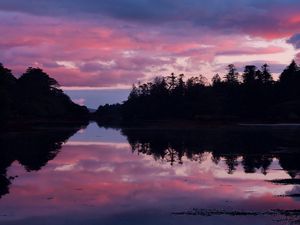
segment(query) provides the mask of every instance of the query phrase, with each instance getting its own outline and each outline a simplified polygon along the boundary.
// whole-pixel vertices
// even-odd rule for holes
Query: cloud
[[[299,49],[300,47],[300,33],[296,33],[298,34],[294,34],[291,38],[287,40],[287,42],[292,44],[296,49]]]
[[[32,15],[56,17],[65,17],[77,20],[78,18],[85,19],[101,20],[105,22],[108,18],[131,22],[138,24],[172,24],[176,26],[180,23],[187,23],[197,27],[207,27],[215,29],[219,29],[223,32],[243,32],[263,36],[280,36],[285,35],[293,29],[299,28],[299,18],[298,13],[300,6],[299,1],[293,0],[288,1],[282,0],[276,0],[271,2],[266,0],[229,0],[225,2],[220,0],[202,0],[204,1],[190,0],[183,1],[175,0],[154,0],[150,1],[146,0],[119,0],[111,1],[105,0],[99,1],[95,0],[91,0],[87,3],[83,0],[57,0],[49,1],[31,0],[27,1],[17,0],[1,0],[0,5],[1,11],[27,13]]]
[[[117,0],[113,2],[106,0],[100,1],[92,0],[88,2],[81,0],[55,0],[51,1],[39,0],[1,0],[0,5],[0,28],[2,32],[0,42],[0,48],[1,52],[0,61],[19,75],[29,66],[36,66],[41,67],[65,86],[99,86],[103,87],[123,85],[129,85],[140,80],[145,80],[157,75],[167,74],[173,72],[194,75],[201,73],[211,76],[214,72],[214,67],[219,67],[229,60],[235,61],[233,57],[260,61],[263,57],[268,61],[273,61],[277,64],[283,64],[285,58],[288,62],[296,55],[294,51],[282,43],[289,37],[294,36],[288,42],[290,46],[298,46],[294,37],[300,27],[300,19],[298,15],[300,3],[293,0],[284,1],[280,0],[269,1],[265,0],[229,0],[225,2],[220,0],[206,0],[202,1],[190,0],[183,1],[175,0]],[[220,62],[220,56],[224,61]]]
[[[298,53],[295,58],[296,58],[297,63],[299,64],[300,62],[300,53]]]
[[[80,98],[76,99],[72,99],[74,102],[82,106],[85,105],[85,101],[87,101],[83,98]]]
[[[251,47],[246,47],[242,49],[233,50],[229,50],[221,51],[216,54],[220,55],[242,55],[263,54],[267,54],[280,53],[284,51],[285,50],[281,47],[271,46],[263,48]]]

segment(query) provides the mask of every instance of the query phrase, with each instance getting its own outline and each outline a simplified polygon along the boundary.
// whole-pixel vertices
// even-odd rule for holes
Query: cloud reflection
[[[127,144],[98,142],[87,140],[76,141],[73,137],[72,142],[64,144],[59,154],[38,172],[30,173],[22,169],[19,164],[14,164],[7,170],[8,175],[20,175],[12,183],[10,193],[0,200],[0,211],[7,216],[0,219],[0,224],[5,224],[9,221],[13,224],[35,224],[43,218],[47,220],[49,224],[54,224],[61,219],[78,224],[83,221],[90,221],[90,225],[95,223],[117,224],[122,219],[132,224],[140,224],[146,217],[148,223],[165,224],[166,220],[175,224],[183,223],[183,218],[172,217],[171,212],[195,208],[217,208],[261,211],[273,208],[288,209],[294,209],[299,208],[299,202],[292,198],[283,198],[275,197],[294,190],[293,186],[276,185],[264,180],[275,178],[289,178],[288,174],[282,171],[278,161],[274,160],[269,169],[269,173],[265,174],[253,173],[245,174],[243,167],[238,167],[233,175],[226,172],[227,165],[224,157],[217,165],[213,160],[212,153],[205,152],[201,162],[192,160],[186,156],[182,157],[183,164],[177,164],[171,165],[163,160],[153,160],[152,155],[132,153],[131,146]],[[257,218],[240,218],[246,224],[252,224]],[[204,224],[213,222],[216,218],[202,218]],[[196,223],[196,218],[184,218],[192,224]],[[260,221],[272,221],[272,218],[259,217]],[[232,224],[237,224],[239,221],[225,217]],[[34,223],[30,218],[37,218]],[[90,133],[87,129],[85,133]]]

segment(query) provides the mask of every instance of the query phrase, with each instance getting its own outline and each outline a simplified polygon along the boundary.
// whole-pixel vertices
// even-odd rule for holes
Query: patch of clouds
[[[74,103],[78,104],[79,105],[84,106],[86,101],[84,98],[80,98],[76,99],[72,99]]]
[[[289,43],[293,45],[296,49],[300,49],[300,33],[296,33],[298,34],[295,34],[287,40],[287,43]]]

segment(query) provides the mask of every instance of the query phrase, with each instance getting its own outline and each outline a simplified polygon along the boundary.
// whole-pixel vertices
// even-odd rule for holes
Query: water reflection
[[[11,166],[13,162],[18,161],[28,172],[33,171],[37,171],[47,164],[49,160],[51,160],[55,158],[62,146],[64,142],[66,142],[68,138],[78,131],[80,128],[76,127],[60,128],[41,128],[26,132],[12,132],[1,134],[0,139],[0,197],[5,194],[9,193],[9,186],[11,182],[15,177],[11,176],[7,176],[7,168]]]
[[[10,183],[10,193],[0,198],[0,224],[150,224],[282,224],[293,223],[298,220],[298,215],[286,216],[287,210],[299,209],[300,205],[297,196],[299,189],[296,184],[288,185],[276,184],[265,180],[290,180],[298,177],[299,172],[298,155],[297,151],[299,144],[297,139],[298,131],[289,129],[272,129],[226,128],[195,130],[166,130],[126,129],[118,130],[97,128],[96,124],[90,124],[88,128],[80,130],[77,134],[69,138],[75,130],[64,130],[52,132],[48,130],[23,134],[21,139],[16,138],[17,134],[6,134],[15,138],[1,138],[1,146],[7,146],[1,156],[1,172],[6,181]],[[284,214],[276,215],[263,214],[271,209],[282,209]],[[253,212],[253,215],[233,216],[225,212]],[[191,216],[188,212],[196,212],[212,213],[210,216],[201,215]],[[9,141],[14,143],[13,151],[9,150]],[[0,186],[8,188],[8,184]],[[20,157],[28,152],[27,156]]]
[[[298,139],[300,133],[300,129],[276,127],[276,128],[257,127],[253,128],[247,127],[224,127],[222,128],[211,128],[192,130],[162,130],[140,129],[123,129],[122,132],[127,138],[132,148],[133,152],[137,152],[142,154],[153,155],[155,160],[161,159],[173,165],[174,163],[183,164],[182,159],[185,155],[189,160],[201,162],[205,159],[204,155],[208,152],[212,153],[212,161],[218,165],[222,157],[225,161],[227,166],[227,172],[232,175],[238,166],[242,165],[245,173],[253,173],[260,172],[266,175],[274,158],[278,159],[281,167],[289,174],[291,178],[295,178],[299,174],[300,168],[300,139]]]

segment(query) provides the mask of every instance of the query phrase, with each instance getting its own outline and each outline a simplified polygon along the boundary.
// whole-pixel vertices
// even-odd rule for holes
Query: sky
[[[55,78],[67,90],[101,89],[105,88],[124,89],[139,81],[147,81],[155,76],[168,75],[172,72],[183,73],[187,76],[196,76],[202,74],[210,78],[216,73],[225,74],[227,65],[232,62],[241,70],[244,65],[253,64],[260,66],[266,62],[271,66],[271,70],[276,76],[293,59],[300,58],[299,52],[300,44],[300,0],[294,0],[147,0],[23,0],[0,0],[0,27],[1,31],[0,46],[0,60],[6,67],[11,68],[14,74],[20,75],[30,66],[43,68],[50,76]]]
[[[104,89],[106,88],[98,89],[85,89],[87,88],[79,89],[75,89],[73,87],[69,88],[65,88],[64,91],[68,96],[70,96],[73,101],[74,102],[80,105],[84,105],[91,109],[97,109],[100,105],[111,104],[121,103],[126,100],[130,92],[130,89]]]

